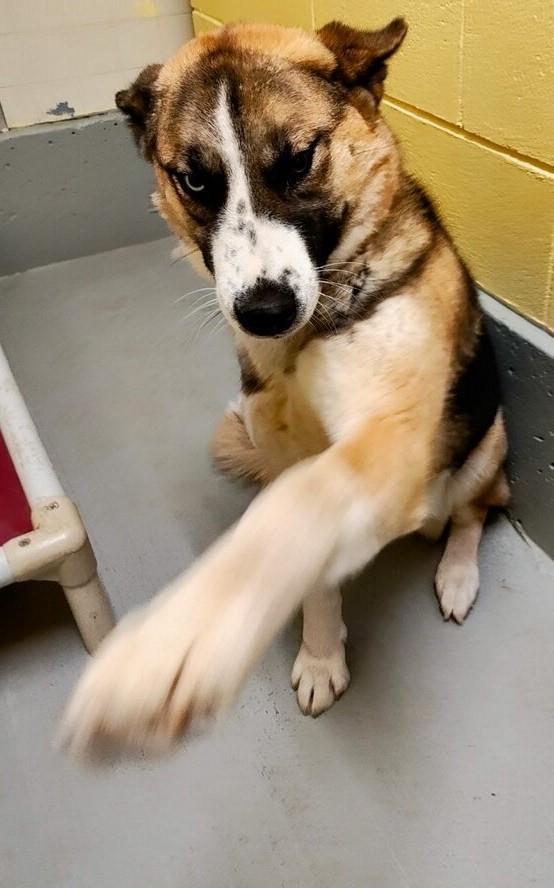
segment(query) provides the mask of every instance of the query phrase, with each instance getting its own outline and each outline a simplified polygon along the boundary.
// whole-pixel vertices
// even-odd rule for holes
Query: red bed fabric
[[[29,506],[8,452],[3,438],[0,432],[0,545],[17,536],[28,532],[32,530]]]

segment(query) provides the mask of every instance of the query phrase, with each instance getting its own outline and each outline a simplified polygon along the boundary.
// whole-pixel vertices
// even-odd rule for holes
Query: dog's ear
[[[147,160],[151,160],[152,156],[153,138],[152,125],[157,95],[156,84],[162,65],[158,64],[151,64],[142,71],[132,85],[127,89],[117,92],[115,99],[116,105],[127,117],[137,145],[141,148]]]
[[[327,24],[317,32],[317,36],[335,56],[337,64],[333,77],[349,88],[362,88],[371,92],[376,106],[383,96],[383,85],[387,71],[386,62],[398,49],[402,43],[407,31],[407,24],[403,18],[396,18],[381,30],[365,31],[353,28],[336,21]]]

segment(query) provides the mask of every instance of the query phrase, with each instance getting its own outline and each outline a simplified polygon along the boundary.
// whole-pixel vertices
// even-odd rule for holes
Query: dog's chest
[[[253,441],[260,446],[277,440],[282,447],[286,439],[292,439],[297,452],[304,445],[307,454],[317,452],[353,431],[359,423],[372,414],[395,409],[397,393],[424,386],[428,369],[438,369],[433,358],[432,349],[419,310],[407,293],[386,304],[369,320],[358,324],[338,335],[315,338],[292,356],[282,345],[280,352],[274,345],[271,353],[253,350],[250,354],[264,384],[259,391],[245,399],[246,422]]]
[[[250,438],[256,447],[272,453],[284,467],[308,456],[317,454],[328,446],[329,439],[313,404],[300,385],[297,371],[275,369],[266,379],[262,389],[243,398],[243,415]]]
[[[294,356],[274,351],[270,361],[253,352],[251,357],[260,381],[256,391],[244,396],[244,418],[252,441],[257,447],[284,452],[287,463],[320,452],[340,437],[346,424],[355,423],[367,408],[369,390],[368,379],[373,375],[366,348],[356,341],[356,335],[349,333],[328,340],[322,339],[313,342]]]

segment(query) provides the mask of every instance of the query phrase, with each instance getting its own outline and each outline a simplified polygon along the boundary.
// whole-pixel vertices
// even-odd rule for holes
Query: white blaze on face
[[[215,120],[220,152],[226,167],[228,182],[227,201],[213,239],[212,251],[217,292],[222,310],[229,320],[234,323],[233,308],[236,298],[242,296],[261,279],[274,283],[287,283],[295,292],[298,309],[298,316],[295,329],[307,322],[315,309],[318,297],[318,280],[317,273],[301,235],[294,227],[255,213],[253,208],[246,167],[229,110],[226,88],[222,85],[215,113]]]

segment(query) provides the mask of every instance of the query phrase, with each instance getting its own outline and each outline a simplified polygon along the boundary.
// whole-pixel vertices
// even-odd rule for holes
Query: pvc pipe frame
[[[3,352],[0,347],[0,426],[7,448],[31,509],[32,531],[8,541],[0,549],[0,587],[11,582],[28,579],[44,579],[53,580],[61,584],[87,650],[92,654],[115,623],[108,598],[98,576],[96,560],[85,528],[77,508],[66,496],[43,446]]]
[[[13,376],[5,355],[0,346],[0,428],[13,464],[26,496],[28,503],[32,506],[35,502],[52,497],[63,496],[64,492],[40,439],[36,428]]]

